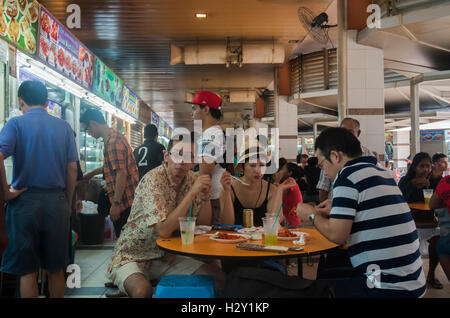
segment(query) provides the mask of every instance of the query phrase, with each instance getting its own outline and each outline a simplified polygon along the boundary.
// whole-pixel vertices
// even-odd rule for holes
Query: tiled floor
[[[66,289],[66,298],[106,298],[105,293],[115,293],[119,290],[105,288],[104,285],[107,281],[105,276],[106,270],[110,260],[113,246],[113,242],[110,241],[101,246],[79,246],[75,255],[75,263],[79,265],[81,270],[81,288],[77,289]],[[440,265],[436,270],[436,277],[444,285],[444,289],[438,290],[429,288],[424,298],[450,298],[450,283],[447,279]],[[303,274],[304,278],[315,279],[317,270],[317,263],[318,259],[314,257],[312,265],[303,263]],[[428,274],[428,259],[423,259],[425,274]],[[296,265],[289,267],[289,274],[296,273]]]

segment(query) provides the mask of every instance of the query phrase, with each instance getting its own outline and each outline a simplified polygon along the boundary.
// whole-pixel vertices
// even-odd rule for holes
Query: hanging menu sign
[[[164,136],[164,128],[165,122],[163,120],[159,119],[158,131],[158,135],[160,136]]]
[[[29,54],[34,55],[36,52],[36,47],[38,28],[39,4],[33,0],[4,0],[0,2],[0,36],[2,37],[16,46],[21,50]]]
[[[43,62],[87,89],[92,89],[93,75],[95,60],[95,56],[84,46],[58,21],[45,9],[41,6],[40,18],[39,51],[38,58]]]
[[[122,110],[136,119],[138,119],[139,115],[138,98],[138,96],[131,91],[127,86],[123,85],[123,93]]]
[[[94,78],[93,92],[97,95],[116,107],[121,108],[122,104],[123,96],[123,83],[121,79],[117,76],[102,62],[97,58],[96,58]]]
[[[151,121],[151,123],[157,127],[158,127],[158,115],[154,112],[152,112]]]

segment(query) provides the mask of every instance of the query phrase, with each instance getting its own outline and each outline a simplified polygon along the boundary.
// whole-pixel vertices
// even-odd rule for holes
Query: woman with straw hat
[[[237,168],[242,176],[239,179],[235,178],[231,179],[231,175],[227,172],[223,173],[221,180],[222,187],[223,187],[220,198],[221,210],[221,222],[227,224],[242,224],[243,220],[243,209],[253,209],[254,215],[254,226],[262,226],[262,219],[266,213],[272,214],[276,214],[281,205],[284,191],[288,190],[296,184],[294,179],[290,178],[278,186],[271,184],[263,179],[267,164],[270,160],[270,156],[267,152],[259,143],[255,142],[254,144],[246,144],[240,153],[237,164]],[[279,217],[280,224],[283,219],[282,213]]]

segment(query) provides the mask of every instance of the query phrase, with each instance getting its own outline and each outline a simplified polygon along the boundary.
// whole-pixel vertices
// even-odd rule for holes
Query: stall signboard
[[[444,140],[445,135],[444,134],[444,130],[422,130],[424,131],[420,131],[420,137],[421,141],[426,143],[427,142],[439,141]]]
[[[22,51],[31,55],[35,55],[36,51],[37,36],[38,32],[39,2],[32,0],[0,0],[0,36],[14,45]]]
[[[18,83],[19,87],[24,81],[38,81],[44,84],[45,86],[45,81],[34,75],[30,73],[25,71],[24,69],[20,68],[19,71]]]
[[[314,138],[304,138],[305,145],[314,145]]]
[[[140,118],[139,117],[139,109],[138,96],[131,91],[126,85],[123,85],[123,93],[122,110],[136,119]]]
[[[95,55],[93,54],[84,46],[57,20],[45,9],[41,6],[40,17],[39,48],[38,59],[65,76],[87,89],[91,89],[93,82],[93,75],[95,59]]]
[[[157,127],[158,127],[158,123],[159,117],[155,112],[152,112],[151,121],[151,123]]]
[[[160,136],[164,136],[164,128],[165,122],[163,120],[159,119],[158,131],[158,135]]]
[[[93,92],[100,97],[109,103],[121,109],[123,97],[123,84],[122,80],[109,69],[103,62],[96,58],[94,80]]]

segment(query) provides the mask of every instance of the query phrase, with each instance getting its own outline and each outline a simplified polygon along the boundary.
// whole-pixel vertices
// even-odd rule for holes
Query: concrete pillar
[[[419,88],[419,84],[417,83],[415,78],[412,78],[410,84],[410,96],[411,102],[410,106],[411,112],[410,111],[411,119],[411,154],[413,158],[420,150],[420,122],[419,113],[420,109]]]
[[[279,105],[279,117],[278,121],[276,125],[279,129],[280,158],[283,157],[289,161],[296,162],[297,152],[298,129],[297,114],[297,105],[290,104],[286,101],[289,99],[285,96],[278,97]]]
[[[347,33],[347,51],[348,55],[346,72],[348,77],[347,87],[346,91],[347,95],[347,116],[357,119],[360,123],[361,134],[359,138],[362,144],[371,150],[377,152],[380,160],[384,161],[385,148],[384,125],[385,110],[384,99],[384,55],[382,50],[376,48],[360,45],[356,42],[357,34],[357,30],[349,30]]]
[[[347,31],[346,23],[347,19],[346,0],[337,0],[338,18],[338,47],[337,51],[338,65],[338,118],[339,122],[346,117],[347,113],[347,104],[348,100],[347,91],[347,84],[348,80],[347,69],[347,64],[348,60],[347,56],[348,52]]]
[[[406,158],[410,155],[410,131],[399,131],[397,132],[393,132],[393,142],[394,154],[393,159],[395,168],[407,168]]]

